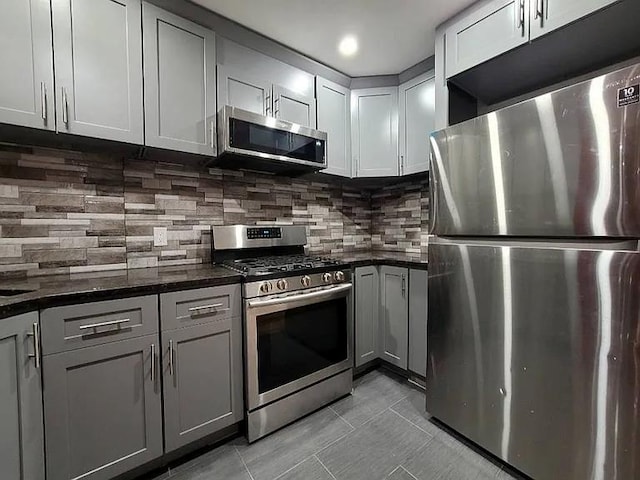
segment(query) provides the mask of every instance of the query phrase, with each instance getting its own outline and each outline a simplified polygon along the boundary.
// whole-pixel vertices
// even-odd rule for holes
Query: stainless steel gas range
[[[247,414],[248,440],[252,442],[340,397],[350,393],[352,389],[353,342],[352,293],[351,271],[336,260],[304,255],[306,240],[305,226],[270,226],[264,227],[230,226],[226,227],[213,227],[213,261],[243,274],[245,385]]]

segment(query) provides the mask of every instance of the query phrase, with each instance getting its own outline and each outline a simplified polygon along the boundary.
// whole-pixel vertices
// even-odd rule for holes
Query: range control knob
[[[271,283],[272,282],[266,281],[260,285],[260,292],[265,294],[270,292],[273,288],[273,287]]]
[[[277,288],[280,290],[286,290],[288,287],[288,283],[285,279],[281,279],[277,281]]]
[[[322,275],[323,282],[326,283],[330,283],[332,280],[332,274],[327,272]]]
[[[311,283],[311,278],[308,276],[306,275],[302,277],[301,278],[300,280],[303,287],[309,287]]]
[[[344,273],[342,271],[339,271],[335,272],[335,280],[338,281],[344,281],[345,277]]]

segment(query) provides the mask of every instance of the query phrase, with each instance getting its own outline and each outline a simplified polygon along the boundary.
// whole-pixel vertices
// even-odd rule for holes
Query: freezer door
[[[429,246],[427,410],[436,418],[536,480],[626,480],[640,478],[640,420],[637,407],[640,397],[640,253],[616,250],[594,250],[435,243]]]
[[[640,237],[640,96],[640,64],[521,103],[435,133],[430,138],[431,152],[432,198],[431,233],[439,235],[500,235],[554,237]]]

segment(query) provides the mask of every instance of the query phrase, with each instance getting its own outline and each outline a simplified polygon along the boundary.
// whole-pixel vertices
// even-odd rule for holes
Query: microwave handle
[[[281,305],[302,300],[320,299],[351,290],[352,286],[352,283],[348,283],[339,286],[304,294],[296,294],[285,297],[281,297],[264,300],[252,300],[248,302],[249,308],[254,308],[275,305]]]

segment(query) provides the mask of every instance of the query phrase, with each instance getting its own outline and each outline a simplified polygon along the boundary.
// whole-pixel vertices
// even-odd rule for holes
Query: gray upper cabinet
[[[429,73],[420,76],[399,86],[399,135],[400,169],[401,175],[413,174],[427,171],[429,167],[429,135],[435,130],[435,81],[433,73]]]
[[[615,3],[620,0],[530,0],[530,13],[531,23],[530,36],[532,40],[552,31],[575,21],[600,9]]]
[[[145,143],[149,146],[212,156],[216,155],[216,83],[215,79],[216,61],[215,36],[212,31],[176,16],[145,2],[143,6],[144,56]]]
[[[378,269],[374,266],[355,268],[355,366],[358,367],[379,357],[378,343],[379,293],[380,286]]]
[[[273,117],[314,129],[316,128],[316,100],[312,97],[297,93],[278,85],[273,85]]]
[[[169,452],[228,426],[235,424],[243,419],[243,376],[241,331],[241,316],[196,326],[168,331],[163,331],[162,336],[165,450]]]
[[[225,105],[232,106],[262,115],[267,115],[271,113],[271,95],[272,87],[271,83],[261,78],[252,76],[239,68],[223,65],[217,65],[217,101],[219,108]]]
[[[360,177],[376,177],[397,176],[399,172],[398,151],[398,87],[382,87],[376,88],[356,90],[352,90],[352,153],[355,176]]]
[[[43,362],[47,480],[67,480],[80,478],[94,480],[107,480],[163,455],[161,393],[158,361],[159,347],[157,334],[45,356]]]
[[[316,81],[317,113],[317,129],[327,133],[327,157],[328,167],[322,172],[345,177],[351,177],[352,173],[351,167],[350,90],[342,86],[317,76]]]
[[[408,363],[408,269],[396,267],[382,266],[380,270],[380,284],[381,304],[379,337],[380,353],[380,358],[402,369],[407,369]]]
[[[69,133],[138,144],[143,144],[142,28],[140,0],[56,0],[53,4],[54,63],[55,67],[57,126],[58,132]]]
[[[55,128],[53,69],[51,27],[51,8],[49,0],[3,0],[0,18],[0,91],[0,123],[5,123],[51,130]]]
[[[427,304],[428,300],[427,283],[428,272],[424,270],[411,269],[409,273],[409,346],[408,369],[426,378],[427,352]]]
[[[448,78],[510,50],[529,41],[529,2],[534,0],[491,0],[452,24],[446,31],[446,77]],[[573,4],[581,0],[572,0]],[[566,0],[557,0],[561,3]]]
[[[0,467],[3,479],[18,480],[44,480],[45,476],[44,462],[42,392],[40,376],[37,344],[38,339],[38,313],[30,313],[0,320],[0,396]]]

